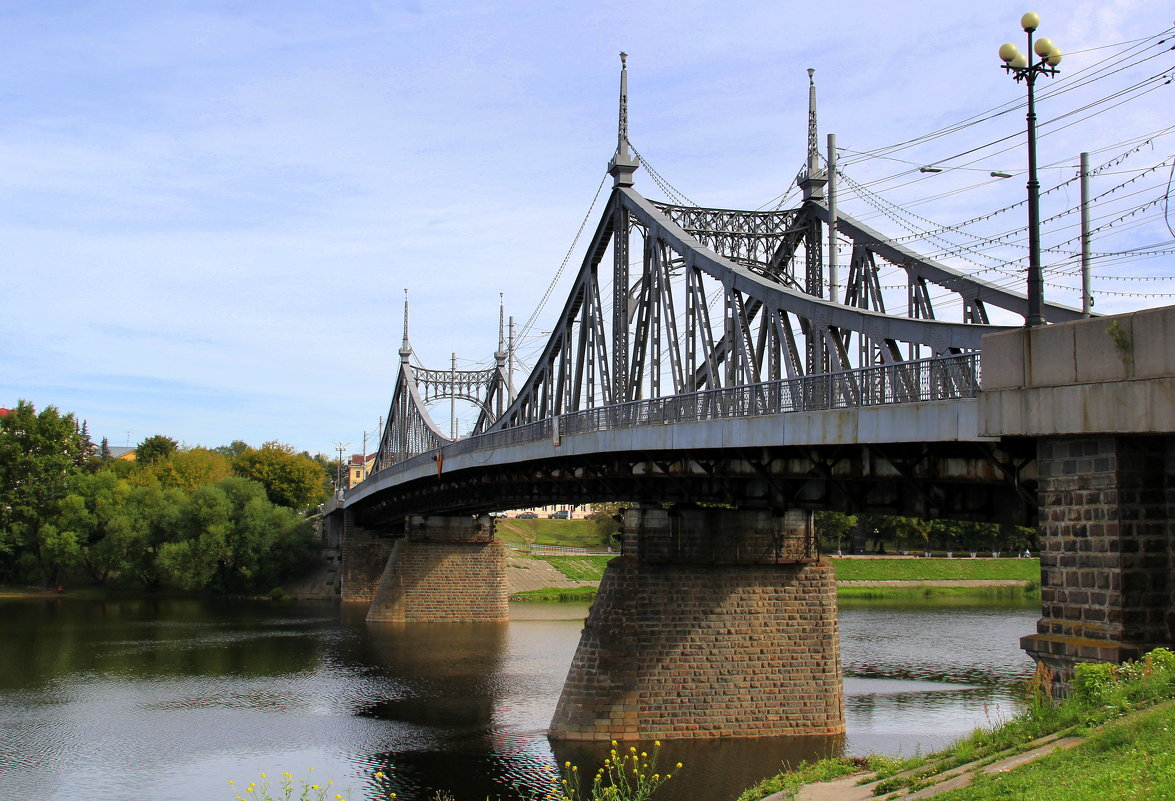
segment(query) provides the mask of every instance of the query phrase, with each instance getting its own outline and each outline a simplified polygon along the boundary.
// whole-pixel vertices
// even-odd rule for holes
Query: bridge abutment
[[[493,519],[488,515],[470,516],[412,515],[405,521],[405,536],[395,541],[372,599],[366,619],[370,622],[500,622],[509,619],[505,566],[506,556],[504,545],[494,539]]]
[[[810,513],[719,509],[666,509],[643,505],[625,513],[623,554],[609,563],[582,634],[548,734],[556,739],[587,740],[841,734],[845,727],[837,625],[835,582],[831,565],[816,556]]]
[[[1150,649],[1175,643],[1175,436],[1125,436],[1052,437],[1038,441],[1038,454],[1042,587],[1042,615],[1035,634],[1022,638],[1022,648],[1054,672],[1060,691],[1069,685],[1075,663],[1088,661],[1117,662],[1135,658]]]

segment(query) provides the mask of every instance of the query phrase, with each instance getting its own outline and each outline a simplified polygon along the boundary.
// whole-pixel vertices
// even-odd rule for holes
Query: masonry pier
[[[412,515],[406,518],[403,536],[392,540],[373,538],[379,545],[367,545],[368,566],[383,566],[378,581],[370,591],[369,622],[495,622],[509,620],[508,599],[505,573],[506,555],[504,546],[494,539],[493,519],[488,515],[472,516]],[[345,584],[345,600],[365,600],[363,588],[372,586],[354,580],[350,588]],[[381,561],[380,544],[388,555]]]
[[[1175,437],[1150,436],[1051,437],[1037,441],[1039,485],[1042,580],[1042,613],[1037,633],[1021,638],[1024,651],[1054,672],[1060,689],[1068,685],[1075,663],[1087,661],[1118,662],[1136,658],[1152,648],[1175,644],[1175,539],[1172,535],[1175,505]]]
[[[839,655],[835,582],[831,565],[817,556],[810,512],[792,511],[674,508],[643,505],[625,512],[622,554],[608,565],[573,659],[549,732],[554,739],[579,740],[702,738],[724,736],[833,735],[844,733],[843,691]]]
[[[1159,646],[1175,646],[1175,348],[1175,307],[1158,309],[988,335],[983,340],[984,363],[983,388],[980,398],[980,434],[1005,438],[1031,438],[1035,446],[1041,555],[1042,613],[1035,633],[1021,638],[1023,650],[1055,673],[1057,694],[1066,692],[1075,664],[1088,661],[1119,662]]]

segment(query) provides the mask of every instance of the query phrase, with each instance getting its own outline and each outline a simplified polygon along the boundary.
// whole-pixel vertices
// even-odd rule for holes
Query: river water
[[[65,598],[0,600],[0,788],[5,797],[42,801],[120,801],[143,798],[171,801],[232,801],[241,786],[266,771],[271,778],[285,771],[333,786],[350,801],[398,795],[398,801],[429,800],[437,789],[451,791],[459,801],[517,797],[542,788],[547,767],[568,760],[590,769],[601,747],[552,745],[544,735],[588,610],[585,604],[513,604],[509,625],[367,625],[362,612],[333,604],[151,599],[88,601]],[[677,801],[724,801],[786,763],[833,753],[922,753],[1015,712],[1014,687],[1033,667],[1018,647],[1018,637],[1033,631],[1039,608],[1029,600],[970,606],[936,600],[919,603],[842,602],[840,624],[848,729],[846,738],[772,738],[666,743],[662,761],[686,763],[660,797]]]

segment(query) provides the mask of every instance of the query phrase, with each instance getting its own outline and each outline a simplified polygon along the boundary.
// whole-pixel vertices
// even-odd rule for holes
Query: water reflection
[[[11,797],[72,801],[81,789],[94,801],[153,796],[181,801],[229,801],[226,779],[247,780],[264,770],[333,778],[352,801],[396,791],[402,801],[429,798],[435,790],[451,791],[459,799],[509,798],[544,788],[547,766],[569,760],[590,773],[607,752],[607,744],[550,744],[544,736],[587,611],[585,605],[516,605],[510,624],[427,625],[366,624],[361,611],[324,604],[282,604],[139,599],[91,602],[58,599],[0,601],[9,647],[0,650],[0,783]],[[682,801],[732,798],[748,784],[788,764],[840,751],[926,752],[975,726],[1012,712],[1012,685],[1032,668],[1018,648],[1018,637],[1033,629],[1036,607],[941,607],[929,604],[889,606],[845,604],[840,619],[848,722],[847,738],[774,738],[665,743],[664,762],[687,764],[671,795]],[[377,769],[390,777],[382,787],[371,778]]]

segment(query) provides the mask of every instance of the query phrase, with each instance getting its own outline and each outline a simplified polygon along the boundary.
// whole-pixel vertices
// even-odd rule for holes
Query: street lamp
[[[1021,25],[1028,35],[1028,53],[1039,57],[1040,61],[1035,63],[1012,43],[1005,43],[999,49],[999,56],[1005,62],[1003,67],[1017,81],[1023,80],[1027,87],[1028,104],[1027,121],[1029,178],[1028,185],[1029,241],[1028,310],[1026,325],[1032,327],[1044,325],[1046,321],[1043,312],[1043,280],[1040,261],[1039,220],[1039,183],[1037,177],[1034,84],[1038,75],[1045,74],[1051,77],[1057,73],[1056,66],[1061,62],[1062,54],[1047,37],[1033,41],[1033,34],[1039,25],[1039,14],[1030,11],[1021,17]]]

